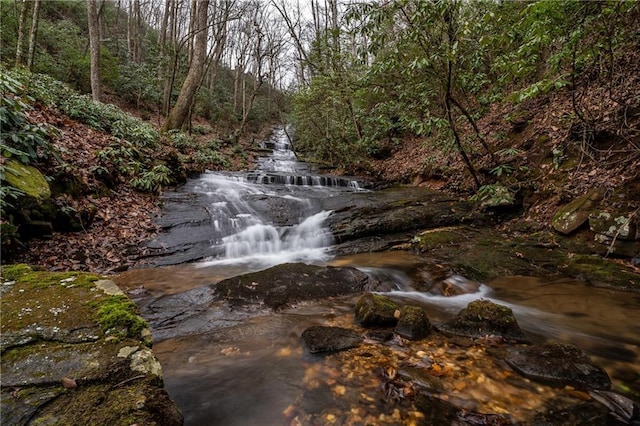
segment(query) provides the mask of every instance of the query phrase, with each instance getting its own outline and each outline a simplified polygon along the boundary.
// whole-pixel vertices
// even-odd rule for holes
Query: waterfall
[[[199,178],[196,190],[210,198],[208,210],[213,222],[212,251],[217,254],[207,259],[201,266],[216,264],[255,263],[266,266],[295,261],[319,262],[327,259],[329,247],[333,244],[333,237],[324,224],[332,212],[314,210],[313,198],[321,198],[329,196],[336,191],[362,191],[358,182],[352,179],[314,174],[306,163],[299,161],[294,153],[283,129],[277,129],[270,140],[262,143],[262,147],[273,150],[271,155],[258,159],[256,170],[243,174],[208,172]],[[285,215],[284,224],[273,219]]]

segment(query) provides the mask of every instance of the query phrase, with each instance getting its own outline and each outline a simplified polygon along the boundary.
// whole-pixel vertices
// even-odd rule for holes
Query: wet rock
[[[307,328],[302,334],[301,337],[305,345],[309,352],[314,354],[318,353],[333,352],[344,350],[356,347],[360,345],[362,341],[362,336],[358,333],[348,329],[337,327],[315,326]]]
[[[552,401],[546,402],[549,406],[547,410],[534,416],[531,423],[537,426],[551,426],[564,425],[568,426],[581,425],[590,425],[594,426],[605,425],[614,425],[617,423],[611,421],[605,407],[601,406],[592,402],[588,402],[568,404],[563,401]]]
[[[443,193],[425,188],[409,187],[387,189],[370,193],[360,193],[322,199],[322,207],[326,210],[332,210],[336,213],[327,219],[327,223],[338,243],[370,236],[378,236],[420,229],[440,227],[458,224],[470,221],[475,213],[471,204],[450,197]]]
[[[442,379],[431,374],[427,369],[409,365],[403,365],[398,370],[398,376],[404,380],[411,383],[428,392],[433,393],[438,393],[443,391],[444,387],[442,383]]]
[[[322,299],[362,292],[368,282],[368,276],[355,268],[322,267],[300,263],[279,265],[260,272],[251,273],[224,280],[210,286],[213,291],[214,299],[227,301],[233,306],[240,306],[248,304],[262,304],[272,309],[281,309],[297,302]]]
[[[556,211],[551,222],[552,227],[558,232],[567,235],[581,227],[588,220],[590,215],[597,204],[604,196],[604,189],[593,189],[586,194],[563,206]]]
[[[465,294],[470,294],[478,292],[480,288],[480,284],[474,281],[469,280],[461,275],[453,275],[439,282],[433,284],[429,289],[430,293],[447,297]]]
[[[515,424],[509,417],[498,414],[486,414],[474,412],[459,408],[448,402],[436,397],[432,396],[425,392],[420,392],[415,399],[414,403],[418,411],[424,414],[423,424],[428,425],[487,425],[498,426]]]
[[[485,300],[477,300],[468,304],[467,307],[460,311],[456,317],[440,325],[439,329],[444,333],[474,338],[479,338],[487,336],[493,336],[503,338],[508,340],[523,341],[525,340],[524,334],[520,328],[514,315],[510,308]]]
[[[396,333],[405,338],[412,340],[419,340],[430,334],[431,330],[431,325],[428,317],[425,311],[420,307],[407,305],[400,308],[400,317],[395,328]]]
[[[577,254],[568,259],[565,268],[565,272],[574,276],[581,280],[598,287],[609,288],[626,291],[640,292],[640,275],[627,266],[598,256],[590,255],[581,255]]]
[[[593,390],[589,392],[590,396],[607,408],[612,416],[621,422],[628,424],[640,424],[640,405],[637,403],[624,396],[614,392],[598,390]]]
[[[605,371],[600,367],[592,362],[586,354],[579,348],[570,344],[554,343],[530,346],[522,348],[511,348],[505,360],[513,369],[527,377],[536,380],[563,385],[569,384],[575,387],[608,390],[611,386],[611,380]]]
[[[398,320],[397,314],[398,306],[394,301],[383,295],[371,293],[366,293],[357,301],[355,308],[355,317],[357,322],[361,325],[366,327],[387,326],[393,326],[397,324]]]

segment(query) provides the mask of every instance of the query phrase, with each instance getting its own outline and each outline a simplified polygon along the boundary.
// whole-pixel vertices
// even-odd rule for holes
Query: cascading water
[[[247,263],[269,266],[280,263],[296,261],[315,262],[325,260],[327,251],[333,242],[332,234],[322,225],[331,211],[320,210],[312,200],[328,196],[335,191],[361,191],[357,181],[346,178],[315,175],[308,165],[297,160],[284,130],[280,128],[275,131],[271,139],[263,144],[263,148],[272,149],[271,156],[259,158],[257,170],[244,174],[208,172],[195,182],[193,192],[207,195],[209,204],[207,210],[213,221],[211,255],[201,266],[210,266],[216,264]],[[279,219],[285,212],[287,217],[284,221]]]

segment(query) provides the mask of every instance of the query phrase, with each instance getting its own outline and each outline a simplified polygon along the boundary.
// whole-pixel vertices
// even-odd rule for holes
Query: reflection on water
[[[484,346],[460,347],[434,337],[408,346],[396,341],[384,345],[367,343],[358,349],[323,357],[309,355],[303,350],[299,337],[304,329],[315,324],[342,326],[362,331],[354,321],[353,308],[356,297],[300,305],[286,311],[252,319],[236,327],[203,335],[187,336],[156,342],[154,348],[164,368],[166,388],[184,412],[187,425],[289,424],[301,411],[335,406],[350,414],[336,415],[340,421],[361,424],[373,413],[389,409],[381,398],[383,382],[379,373],[383,365],[423,365],[426,359],[441,366],[446,373],[443,396],[462,407],[487,412],[508,413],[517,420],[527,418],[544,404],[546,398],[557,397],[562,391],[521,379],[502,363],[487,355]],[[353,266],[393,282],[392,298],[426,306],[433,324],[449,319],[473,299],[484,298],[512,307],[520,325],[534,341],[553,340],[572,343],[582,348],[607,370],[617,391],[623,383],[640,383],[640,305],[637,296],[595,288],[573,280],[544,281],[531,277],[504,277],[472,287],[460,277],[455,278],[471,293],[448,296],[416,290],[424,279],[424,259],[407,252],[395,251],[337,258],[330,261],[333,266]],[[187,290],[251,271],[244,265],[185,266],[130,271],[118,277],[118,284],[130,290],[144,286],[155,297]],[[398,424],[410,422],[406,418],[384,421],[375,416],[368,420],[374,424]]]

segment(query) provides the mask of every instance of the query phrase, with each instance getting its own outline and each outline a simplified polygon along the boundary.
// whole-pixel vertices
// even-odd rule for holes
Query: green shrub
[[[34,100],[27,96],[21,95],[23,88],[20,82],[5,73],[0,73],[0,89],[2,96],[0,100],[0,131],[2,143],[1,150],[3,157],[15,157],[24,164],[47,160],[52,157],[59,160],[59,158],[49,140],[53,128],[44,124],[31,124],[26,117],[26,111],[32,108],[29,104]]]
[[[130,183],[133,188],[143,192],[150,192],[159,193],[163,186],[170,184],[172,182],[170,169],[164,165],[156,165],[150,170],[141,174],[142,176],[132,179]]]

